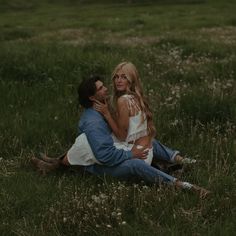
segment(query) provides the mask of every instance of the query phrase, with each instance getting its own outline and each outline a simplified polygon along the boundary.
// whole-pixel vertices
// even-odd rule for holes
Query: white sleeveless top
[[[147,126],[147,122],[145,114],[141,111],[139,106],[135,100],[134,96],[132,95],[126,95],[128,94],[121,96],[125,98],[126,98],[128,106],[129,111],[135,110],[139,110],[139,112],[134,116],[130,116],[129,119],[129,124],[127,136],[125,142],[130,143],[128,142],[133,142],[138,139],[138,138],[143,137],[148,135]],[[118,140],[112,134],[114,141],[116,141],[117,143]]]
[[[129,142],[134,141],[141,137],[146,136],[148,134],[147,129],[147,122],[146,118],[142,123],[142,113],[140,110],[137,115],[133,116],[132,115],[129,119],[129,125],[128,132],[126,140],[126,142]]]
[[[123,97],[127,99],[128,107],[129,111],[133,111],[135,109],[136,111],[139,110],[138,113],[134,116],[130,116],[129,119],[129,124],[128,133],[125,141],[121,141],[116,138],[114,134],[112,134],[112,137],[114,142],[114,146],[119,149],[130,150],[131,150],[135,141],[141,137],[147,136],[148,135],[147,126],[147,122],[145,114],[143,114],[133,95],[124,95],[121,97]],[[147,148],[148,152],[147,158],[144,160],[147,164],[151,165],[151,164],[153,157],[153,149],[151,148]],[[138,145],[137,148],[142,148],[142,146]]]

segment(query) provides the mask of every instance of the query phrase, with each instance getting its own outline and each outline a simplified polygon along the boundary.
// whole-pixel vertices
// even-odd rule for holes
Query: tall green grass
[[[132,1],[103,1],[99,3],[91,1],[0,1],[0,15],[0,135],[0,235],[182,235],[233,235],[235,231],[236,199],[235,183],[236,179],[235,165],[236,147],[236,69],[235,5],[234,1],[152,1],[146,2]],[[181,178],[206,187],[212,191],[212,197],[207,200],[199,200],[195,195],[163,186],[148,186],[144,183],[124,183],[108,177],[99,178],[86,174],[75,168],[60,170],[45,177],[40,176],[31,166],[29,160],[40,151],[44,151],[55,157],[70,147],[77,135],[77,124],[82,110],[77,103],[77,87],[81,80],[91,74],[99,74],[105,77],[105,81],[109,89],[111,84],[110,75],[116,64],[124,60],[132,61],[138,68],[145,92],[153,110],[158,139],[166,145],[181,150],[183,155],[190,156],[198,160],[198,164],[193,168],[184,172]]]

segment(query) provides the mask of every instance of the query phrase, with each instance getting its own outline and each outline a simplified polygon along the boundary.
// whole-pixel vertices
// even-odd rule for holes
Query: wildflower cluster
[[[114,228],[120,227],[126,225],[123,214],[123,208],[119,207],[121,200],[122,202],[123,196],[127,195],[127,190],[124,185],[118,184],[115,188],[115,185],[111,185],[109,190],[102,190],[106,186],[103,184],[98,184],[98,186],[92,186],[86,189],[81,189],[77,188],[74,190],[70,189],[63,193],[58,200],[51,205],[48,212],[44,216],[46,220],[43,224],[47,227],[57,224],[57,227],[60,227],[63,231],[68,232],[76,232],[77,234],[89,232],[105,232],[110,230]]]
[[[109,184],[104,183],[85,188],[68,189],[62,193],[59,199],[49,206],[49,210],[42,215],[43,223],[42,221],[43,228],[55,231],[58,229],[62,232],[81,234],[89,232],[94,232],[94,234],[109,232],[115,230],[119,230],[137,221],[144,223],[151,226],[159,224],[150,215],[153,206],[157,207],[161,207],[160,203],[164,197],[163,192],[159,189],[152,188],[142,184],[141,185],[135,184],[128,185],[120,182],[113,182]]]

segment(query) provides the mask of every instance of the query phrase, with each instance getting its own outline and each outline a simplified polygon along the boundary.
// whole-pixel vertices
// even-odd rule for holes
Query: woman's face
[[[126,75],[122,69],[118,71],[117,72],[114,76],[113,78],[115,87],[115,90],[120,91],[118,92],[123,92],[128,90],[129,86],[129,82]]]

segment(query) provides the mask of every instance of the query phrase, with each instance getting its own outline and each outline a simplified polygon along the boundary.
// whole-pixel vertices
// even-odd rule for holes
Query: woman
[[[114,145],[119,149],[131,150],[134,144],[135,145],[140,148],[146,147],[149,151],[146,161],[150,165],[152,161],[153,155],[151,144],[156,132],[153,122],[153,116],[148,103],[143,94],[143,91],[137,69],[131,62],[122,62],[116,66],[112,74],[113,92],[113,109],[112,113],[109,111],[107,103],[104,104],[98,101],[96,101],[95,109],[103,114],[103,115],[108,122],[113,132]],[[188,163],[195,163],[196,160],[183,157],[177,154],[173,158],[172,162],[181,164]]]
[[[155,129],[152,117],[152,113],[146,100],[143,95],[143,91],[137,70],[135,66],[130,62],[123,62],[116,66],[116,67],[112,74],[114,95],[113,96],[113,103],[115,112],[113,116],[111,114],[108,108],[107,103],[106,104],[96,101],[95,109],[103,114],[105,118],[109,124],[113,132],[114,145],[119,149],[131,150],[134,144],[135,145],[140,148],[144,148],[148,149],[148,155],[145,161],[150,165],[152,161],[153,155],[152,147],[151,143],[155,135]]]

